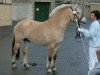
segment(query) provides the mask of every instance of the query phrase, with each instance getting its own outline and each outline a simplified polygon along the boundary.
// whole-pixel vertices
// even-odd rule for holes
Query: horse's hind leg
[[[29,44],[30,42],[26,37],[24,40],[24,45],[23,54],[24,56],[23,61],[24,67],[28,69],[29,67],[30,69],[30,65],[29,65],[27,57]]]
[[[12,48],[12,68],[15,68],[16,66],[16,62],[18,58],[19,60],[19,56],[20,50],[19,52],[20,41],[22,40],[18,40],[17,37],[14,37]]]
[[[16,59],[17,52],[18,53],[20,52],[18,51],[20,43],[16,43],[13,50],[14,50],[13,54],[12,63],[12,68],[15,68],[16,66],[16,65],[17,59],[16,61],[17,57]]]

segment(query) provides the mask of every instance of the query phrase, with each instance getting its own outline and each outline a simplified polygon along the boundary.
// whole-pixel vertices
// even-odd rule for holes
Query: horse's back
[[[19,31],[24,31],[33,25],[35,26],[33,27],[36,27],[41,23],[33,20],[23,20],[19,22],[18,22],[14,28],[14,32]]]

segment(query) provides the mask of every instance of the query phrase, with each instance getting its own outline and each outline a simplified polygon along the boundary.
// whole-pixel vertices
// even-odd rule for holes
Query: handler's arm
[[[93,25],[90,29],[86,29],[82,28],[83,29],[79,28],[81,29],[77,29],[84,34],[87,38],[94,38],[92,37],[96,36],[97,32],[98,27],[97,29],[96,25]]]

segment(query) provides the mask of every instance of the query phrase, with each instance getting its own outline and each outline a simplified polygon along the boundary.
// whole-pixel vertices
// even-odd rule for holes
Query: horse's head
[[[70,7],[72,11],[71,14],[71,20],[76,22],[77,23],[77,27],[80,27],[80,21],[85,23],[86,22],[86,18],[84,17],[83,16],[82,10],[80,6],[77,4],[78,5],[73,5]],[[79,31],[76,31],[76,35],[75,38],[76,40],[82,38],[83,37],[82,33],[81,35]]]
[[[83,12],[81,7],[77,4],[74,4],[74,6],[73,4],[71,8],[73,12],[72,15],[72,20],[75,21],[76,21],[77,18],[77,21],[80,21],[85,23],[86,22],[86,18],[83,16]]]
[[[61,16],[61,14],[63,14],[65,17],[68,17],[68,16],[70,17],[71,21],[75,21],[76,19],[79,21],[82,19],[83,20],[83,13],[82,13],[82,10],[81,7],[78,4],[73,4],[72,6],[71,4],[62,4],[63,5],[58,6],[50,13],[49,18],[53,17],[55,14],[57,14],[57,12],[60,12],[60,13],[58,13],[58,15],[56,16],[57,17],[57,16]],[[63,12],[60,12],[61,10],[63,10]],[[60,14],[60,13],[62,13]],[[66,15],[65,14],[66,14]],[[85,20],[85,19],[84,19]]]

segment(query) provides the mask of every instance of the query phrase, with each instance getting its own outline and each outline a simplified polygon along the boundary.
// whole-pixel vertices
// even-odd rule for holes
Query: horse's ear
[[[78,7],[76,6],[79,6],[79,4],[77,3],[76,3],[72,4],[73,11],[74,10]]]
[[[74,10],[77,6],[78,7],[82,8],[83,6],[83,2],[81,0],[79,3],[78,1],[74,8]]]
[[[81,2],[78,2],[78,4],[82,9],[83,5],[83,1],[79,1]]]
[[[73,9],[74,11],[74,6],[77,4],[73,3],[72,2],[71,6]]]

